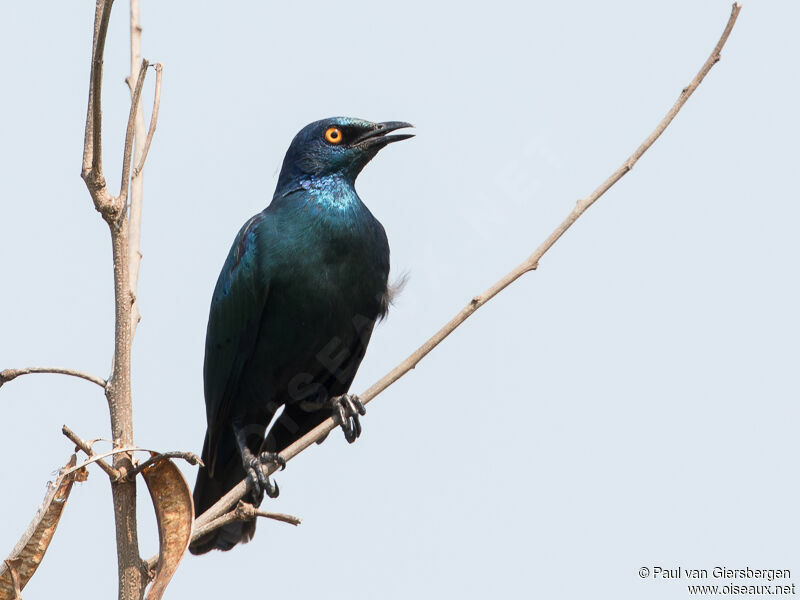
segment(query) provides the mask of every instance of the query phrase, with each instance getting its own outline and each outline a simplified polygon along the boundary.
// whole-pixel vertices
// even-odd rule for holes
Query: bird
[[[374,122],[348,117],[333,117],[308,124],[296,134],[286,153],[271,202],[264,210],[247,220],[237,234],[221,270],[212,297],[207,328],[203,371],[207,426],[193,497],[196,514],[201,514],[245,477],[250,485],[250,501],[257,507],[265,494],[276,498],[280,488],[260,467],[271,464],[286,467],[278,453],[332,415],[340,425],[348,442],[353,443],[363,430],[359,418],[366,413],[362,403],[348,391],[368,345],[375,324],[386,315],[394,288],[388,284],[390,251],[385,230],[356,193],[354,183],[360,172],[386,145],[413,137],[410,133],[390,134],[413,125],[401,121]],[[254,521],[229,523],[190,544],[192,554],[203,554],[213,549],[228,550],[253,538],[256,526]],[[281,406],[283,410],[266,431]]]

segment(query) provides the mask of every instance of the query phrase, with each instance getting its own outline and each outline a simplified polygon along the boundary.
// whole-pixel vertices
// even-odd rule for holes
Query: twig
[[[102,119],[101,102],[103,58],[112,0],[97,0],[94,25],[89,95],[85,132],[83,163],[81,174],[88,188],[96,209],[107,220],[112,218],[116,208],[113,196],[108,191],[102,169],[102,144],[101,133]]]
[[[120,447],[101,454],[92,454],[89,458],[78,465],[67,470],[64,474],[67,474],[85,467],[95,462],[98,462],[105,458],[122,454],[129,454],[138,451],[145,451],[145,449],[134,447]],[[128,470],[123,468],[118,470],[119,474],[117,478],[114,482],[117,483],[124,481],[124,477]]]
[[[287,523],[296,526],[300,525],[302,521],[300,518],[283,513],[278,513],[260,510],[261,509],[254,509],[253,513],[255,517],[260,517],[267,518]]]
[[[139,269],[142,256],[140,249],[140,239],[143,198],[143,179],[135,168],[131,178],[128,212],[129,243],[128,254],[130,288],[132,296],[132,302],[130,314],[130,326],[132,338],[141,319],[136,291],[138,284]],[[130,75],[126,78],[131,94],[132,101],[135,88],[133,79],[142,60],[141,49],[142,28],[139,21],[139,0],[130,0]],[[140,101],[137,106],[134,128],[133,164],[138,165],[144,151],[145,141],[144,104]]]
[[[106,386],[106,381],[99,377],[83,372],[77,370],[54,367],[30,367],[18,369],[7,369],[0,372],[0,386],[22,375],[33,374],[58,374],[76,377],[94,383],[104,389]]]
[[[210,522],[198,527],[196,520],[192,533],[192,540],[198,539],[213,531],[233,522],[240,521],[249,521],[259,517],[267,518],[297,526],[303,521],[299,518],[288,514],[265,511],[255,508],[252,504],[239,500],[235,508]],[[157,556],[153,556],[147,562],[149,566],[157,561]]]
[[[123,154],[122,173],[119,200],[123,207],[123,215],[127,203],[130,180],[131,160],[133,145],[136,115],[139,105],[141,94],[149,62],[143,58],[135,87],[133,93],[126,132]]]
[[[288,514],[268,512],[256,509],[252,504],[239,500],[237,506],[231,511],[209,523],[193,530],[192,538],[197,539],[215,530],[235,521],[249,521],[259,517],[269,518],[290,524],[296,526],[301,523],[301,519]]]
[[[93,36],[92,61],[91,65],[89,98],[85,131],[84,158],[83,172],[84,176],[91,171],[98,173],[102,171],[101,132],[102,115],[101,106],[101,91],[104,48],[110,16],[110,5],[106,11],[107,3],[102,1],[96,1],[95,24]]]
[[[146,468],[155,463],[165,459],[178,458],[182,459],[193,465],[203,465],[202,461],[198,455],[192,452],[176,451],[169,451],[171,452],[157,453],[153,456],[145,461],[135,466],[132,470],[127,473],[126,478],[131,480],[139,473]]]
[[[67,426],[64,425],[62,427],[62,433],[90,458],[92,458],[96,456],[93,451],[90,444],[78,436]],[[103,460],[98,458],[96,461],[99,467],[109,475],[112,481],[117,481],[120,477],[120,473],[106,462]]]
[[[143,151],[138,163],[133,171],[132,178],[138,177],[142,170],[148,154],[157,124],[160,104],[161,89],[163,65],[159,62],[154,65],[156,76],[153,107],[151,115],[151,118]]]
[[[295,526],[300,525],[301,520],[291,515],[280,513],[275,513],[257,509],[250,503],[240,500],[234,509],[209,523],[192,531],[192,539],[201,537],[212,531],[235,521],[251,521],[257,517],[263,517],[290,524]]]
[[[413,368],[442,341],[479,308],[524,274],[537,268],[539,260],[580,216],[599,198],[624,175],[631,170],[633,166],[663,132],[716,62],[720,61],[720,53],[736,21],[741,7],[735,2],[727,24],[711,54],[689,85],[683,89],[677,101],[655,129],[617,171],[616,171],[589,196],[579,201],[567,217],[527,259],[480,295],[476,296],[454,317],[419,348],[386,375],[359,396],[362,403],[366,404]],[[197,531],[227,512],[248,492],[249,481],[243,480],[204,513],[196,518]],[[311,431],[281,452],[280,456],[287,462],[304,450],[329,434],[338,425],[332,418],[328,418]],[[267,476],[279,468],[273,465],[263,467]],[[193,534],[193,541],[200,537]]]
[[[259,517],[267,518],[297,526],[303,521],[299,518],[288,514],[265,511],[255,508],[252,504],[239,500],[235,508],[210,522],[198,528],[196,520],[192,532],[192,540],[198,539],[219,528],[236,521],[249,521]],[[145,562],[150,570],[156,565],[158,559],[158,555],[154,555]]]
[[[130,446],[128,447],[116,447],[109,451],[99,454],[91,453],[88,459],[82,463],[70,469],[67,473],[77,470],[94,462],[98,462],[107,457],[122,454],[129,454],[135,452],[147,452],[151,454],[155,460],[147,459],[150,464],[159,460],[175,457],[184,459],[191,464],[203,464],[198,456],[190,452],[175,451],[166,453],[162,453],[149,449],[136,446]],[[135,469],[131,467],[119,472],[116,481],[128,481],[128,475]],[[62,430],[62,432],[74,442],[75,440]],[[65,425],[64,428],[68,429]]]
[[[137,297],[135,291],[138,284],[139,268],[142,257],[140,249],[140,238],[142,211],[143,183],[142,171],[150,148],[157,124],[160,104],[163,64],[157,62],[154,66],[156,73],[153,107],[149,126],[145,139],[144,112],[140,101],[136,113],[134,138],[135,142],[133,159],[136,165],[132,170],[129,210],[129,272],[130,286],[133,299],[131,310],[131,334],[132,338],[141,319]],[[138,0],[131,0],[131,47],[132,71],[140,56],[140,48],[141,28],[138,23]]]

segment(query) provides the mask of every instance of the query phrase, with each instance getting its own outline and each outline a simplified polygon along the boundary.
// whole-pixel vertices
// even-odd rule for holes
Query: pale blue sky
[[[264,506],[303,517],[300,528],[261,521],[254,542],[228,553],[186,558],[167,594],[173,598],[260,595],[271,598],[681,598],[687,583],[639,579],[640,566],[789,568],[800,577],[798,554],[798,312],[797,72],[799,3],[753,0],[745,5],[720,62],[655,147],[547,255],[539,268],[491,302],[407,376],[370,404],[361,440],[349,447],[339,433],[292,462],[278,477],[282,496]],[[143,2],[144,56],[165,64],[161,118],[146,170],[140,299],[143,318],[134,343],[135,435],[142,447],[200,451],[204,429],[201,369],[207,308],[216,276],[239,225],[269,202],[283,154],[295,132],[308,122],[333,115],[414,122],[418,137],[383,151],[358,179],[359,193],[388,231],[394,274],[409,271],[409,283],[385,322],[378,327],[352,391],[364,391],[469,301],[531,252],[575,204],[611,173],[654,127],[709,54],[729,15],[729,1],[408,3],[240,3],[228,10],[213,2]],[[108,234],[79,177],[93,7],[91,2],[7,3],[0,4],[4,66],[0,166],[0,367],[60,364],[107,376],[111,358],[112,304]],[[109,437],[108,415],[100,389],[67,377],[31,376],[0,389],[0,557],[13,546],[44,494],[45,482],[72,451],[59,429],[64,422],[85,438]],[[75,488],[54,541],[25,598],[105,597],[117,593],[110,488],[98,469],[88,481]],[[127,98],[127,5],[120,0],[113,11],[106,64],[104,156],[108,180],[117,187]],[[142,553],[152,555],[158,542],[148,497],[140,488]],[[194,468],[180,465],[193,484]]]

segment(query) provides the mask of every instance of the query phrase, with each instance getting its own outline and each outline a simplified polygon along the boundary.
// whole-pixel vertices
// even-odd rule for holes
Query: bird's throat
[[[349,212],[361,207],[361,202],[352,183],[341,177],[335,176],[327,176],[319,178],[315,178],[302,181],[301,185],[308,193],[307,200],[320,208],[338,212]]]

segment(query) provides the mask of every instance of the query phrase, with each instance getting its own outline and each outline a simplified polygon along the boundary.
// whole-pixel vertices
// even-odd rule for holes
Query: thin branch
[[[133,447],[117,447],[110,451],[100,454],[94,454],[82,463],[71,468],[64,473],[65,475],[78,470],[103,459],[112,456],[116,456],[122,454],[129,454],[138,451],[147,451],[144,449],[132,446]],[[124,466],[122,469],[118,469],[119,475],[113,483],[119,483],[123,481],[128,470]]]
[[[260,517],[267,518],[290,524],[294,526],[298,526],[302,523],[301,519],[297,517],[283,513],[279,513],[254,509],[253,513],[255,517]]]
[[[141,319],[136,291],[138,284],[139,269],[142,256],[140,249],[140,238],[143,197],[143,176],[142,178],[135,167],[131,177],[128,213],[129,241],[128,254],[130,288],[132,296],[132,304],[130,314],[130,326],[132,338]],[[135,88],[133,79],[142,60],[141,49],[142,28],[139,22],[139,0],[130,0],[130,75],[126,78],[131,94],[132,101]],[[144,152],[146,131],[145,130],[143,102],[139,101],[137,105],[134,127],[134,137],[133,164],[138,165]]]
[[[203,465],[201,458],[196,454],[192,452],[178,451],[169,451],[171,452],[158,453],[145,461],[135,466],[131,471],[127,473],[126,478],[131,480],[144,469],[155,463],[165,459],[178,458],[182,459],[193,465]]]
[[[102,463],[102,459],[120,454],[127,454],[135,452],[148,452],[153,456],[140,465],[123,470],[114,470],[114,481],[132,480],[134,475],[147,466],[164,459],[175,458],[181,458],[193,465],[203,464],[199,456],[191,452],[175,451],[163,453],[154,450],[136,446],[124,447],[116,447],[109,451],[99,454],[94,453],[90,444],[75,434],[68,426],[64,425],[61,432],[72,441],[83,451],[88,455],[89,459],[67,472],[71,472],[95,462]],[[112,472],[106,471],[111,476]]]
[[[198,539],[213,531],[233,522],[240,521],[249,521],[261,517],[275,520],[296,526],[300,525],[302,521],[300,518],[288,514],[265,511],[255,508],[252,504],[239,500],[235,508],[210,522],[198,528],[196,520],[192,532],[192,540]],[[150,570],[156,565],[158,559],[158,555],[154,555],[145,562]]]
[[[0,372],[0,386],[22,375],[33,374],[58,374],[76,377],[94,383],[104,389],[106,386],[106,381],[99,377],[83,372],[75,370],[55,367],[28,367],[30,368],[12,369],[7,369]]]
[[[94,145],[94,138],[93,134],[94,124],[94,71],[95,67],[94,58],[97,53],[97,43],[104,5],[102,1],[96,0],[92,47],[92,61],[90,67],[90,75],[89,96],[87,106],[87,114],[85,124],[84,145],[81,175],[85,180],[91,170],[93,165]]]
[[[709,57],[689,85],[683,89],[677,101],[655,129],[617,171],[616,171],[589,196],[579,201],[567,217],[527,259],[480,295],[474,297],[462,310],[420,347],[386,375],[359,396],[362,403],[366,404],[412,369],[441,342],[479,308],[524,274],[537,268],[539,260],[580,216],[615,183],[625,175],[663,132],[710,70],[720,59],[720,53],[736,21],[741,7],[734,2],[731,14],[722,35]],[[244,479],[204,513],[195,519],[197,531],[229,511],[248,492],[249,482]],[[308,447],[321,440],[339,425],[332,418],[328,418],[311,431],[281,452],[280,456],[287,462]],[[265,473],[269,475],[279,468],[274,465],[264,466]],[[194,533],[193,541],[200,537]]]
[[[269,518],[290,524],[296,526],[301,523],[301,519],[287,514],[264,511],[256,509],[253,505],[240,500],[237,505],[236,508],[211,522],[203,526],[193,530],[192,539],[197,539],[215,530],[235,521],[249,521],[259,517]]]
[[[119,200],[123,208],[123,215],[127,202],[130,180],[131,160],[134,135],[136,115],[149,62],[145,59],[142,61],[133,95],[126,132],[123,155],[121,184]]]
[[[107,221],[113,218],[116,207],[113,196],[108,192],[102,168],[102,134],[101,130],[102,118],[101,102],[103,59],[105,43],[113,0],[96,0],[96,6],[93,35],[89,95],[85,132],[83,159],[81,175],[85,182],[92,198],[96,209]]]
[[[267,518],[296,526],[300,525],[302,521],[300,518],[288,514],[265,511],[255,508],[252,504],[239,500],[235,508],[210,522],[198,527],[196,520],[192,533],[192,540],[198,539],[217,529],[236,521],[249,521],[259,517]],[[157,556],[153,556],[147,562],[149,566],[157,561]]]
[[[133,178],[138,177],[144,167],[145,162],[150,148],[157,124],[160,105],[161,89],[163,66],[160,62],[154,65],[156,76],[153,107],[148,131],[143,151],[138,163],[133,171]]]
[[[90,444],[75,434],[67,425],[62,425],[62,433],[90,458],[92,458],[96,456]],[[117,481],[120,477],[120,473],[106,462],[103,460],[98,458],[96,461],[99,467],[108,474],[112,481]]]
[[[102,177],[102,152],[101,129],[102,120],[101,97],[102,73],[104,50],[112,3],[104,0],[97,0],[94,25],[90,79],[90,85],[84,145],[84,160],[83,173],[84,177],[92,172]]]

